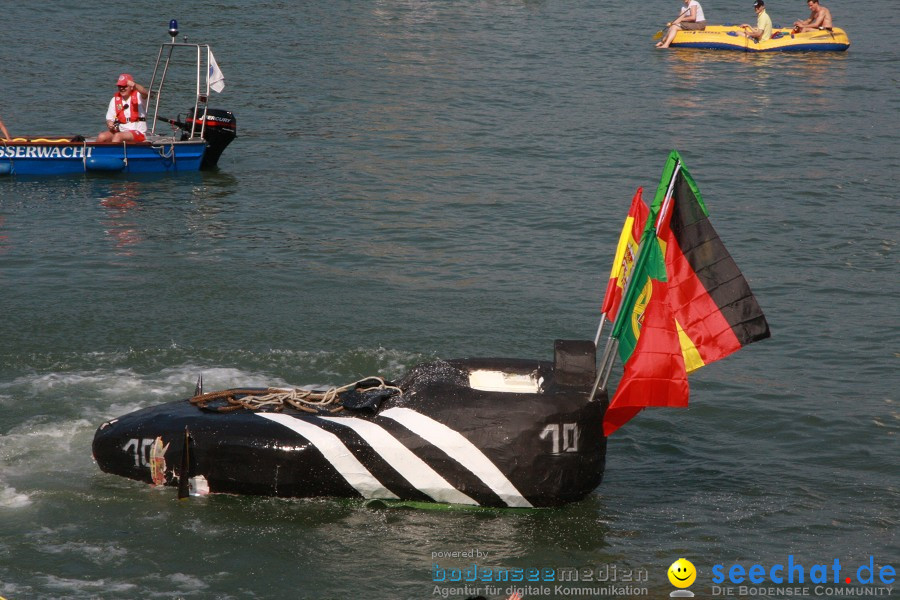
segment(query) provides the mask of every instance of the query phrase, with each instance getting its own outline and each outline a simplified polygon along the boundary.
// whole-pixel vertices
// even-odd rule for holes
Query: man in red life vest
[[[107,130],[97,135],[97,142],[103,143],[112,142],[117,143],[133,141],[137,142],[144,141],[147,129],[146,122],[146,106],[145,102],[148,97],[148,91],[144,86],[135,83],[131,75],[124,73],[119,76],[117,83],[118,93],[111,99],[106,116]]]

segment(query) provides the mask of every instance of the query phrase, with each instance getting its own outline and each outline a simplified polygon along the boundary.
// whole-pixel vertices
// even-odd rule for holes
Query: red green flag
[[[615,321],[626,284],[632,273],[642,233],[644,229],[649,210],[642,199],[642,188],[638,188],[634,196],[619,239],[611,270],[605,295],[601,310],[609,321]]]
[[[689,388],[674,317],[669,303],[665,264],[659,241],[651,227],[644,234],[637,266],[612,334],[619,340],[619,351],[624,364],[624,374],[604,417],[604,434],[608,436],[647,406],[688,406]]]
[[[722,358],[748,344],[770,336],[768,324],[744,277],[712,227],[695,182],[683,165],[677,151],[669,155],[643,234],[631,280],[626,289],[611,335],[618,340],[619,354],[624,364],[624,374],[604,418],[604,434],[609,435],[646,406],[687,406],[689,394],[686,374],[708,363]]]

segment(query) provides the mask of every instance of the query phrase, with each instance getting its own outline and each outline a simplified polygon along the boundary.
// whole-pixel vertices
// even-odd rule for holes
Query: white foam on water
[[[27,395],[37,397],[49,395],[70,397],[74,395],[93,397],[103,399],[157,397],[178,392],[187,389],[187,378],[184,374],[180,381],[169,373],[164,372],[158,376],[138,374],[131,369],[105,370],[53,373],[20,377],[8,384],[0,385],[0,389],[15,391],[17,396]]]
[[[101,592],[105,595],[110,594],[121,594],[132,592],[139,587],[136,584],[124,582],[117,582],[105,579],[98,579],[84,580],[78,579],[57,577],[52,575],[47,575],[43,577],[44,583],[48,588],[74,593],[76,592],[80,593]]]
[[[19,493],[13,488],[6,485],[0,480],[0,509],[17,509],[26,507],[32,505],[32,500],[27,494]]]
[[[13,599],[14,598],[22,598],[29,597],[31,591],[25,586],[20,586],[7,581],[0,581],[0,597]]]
[[[209,585],[198,577],[180,572],[168,574],[149,574],[144,577],[144,582],[139,584],[108,579],[97,579],[91,580],[59,577],[52,575],[45,575],[40,578],[46,588],[57,590],[64,594],[88,594],[101,593],[105,596],[112,594],[118,597],[136,597],[135,590],[146,586],[149,581],[156,582],[151,586],[158,591],[153,592],[151,596],[160,597],[194,595],[208,589]],[[171,591],[164,590],[169,587]]]
[[[225,367],[204,368],[193,366],[180,368],[175,372],[165,374],[168,382],[177,382],[179,378],[186,379],[192,383],[185,397],[193,394],[193,386],[196,382],[197,377],[202,373],[205,391],[239,387],[281,387],[286,385],[282,379],[259,373],[249,373],[240,369]]]
[[[0,382],[0,406],[15,409],[30,404],[29,413],[53,412],[55,402],[62,402],[65,409],[77,406],[80,410],[80,417],[97,422],[151,405],[187,398],[193,394],[197,378],[202,372],[207,390],[234,387],[263,387],[285,384],[282,380],[258,373],[251,373],[235,368],[204,368],[190,363],[147,374],[126,368],[70,372],[59,372],[25,375],[8,382]]]
[[[77,436],[93,429],[94,425],[91,421],[84,419],[59,422],[40,422],[46,417],[37,417],[14,428],[0,438],[0,474],[18,473],[37,470],[41,471],[67,469],[75,462],[70,457],[81,454],[85,451],[76,440]]]
[[[184,593],[196,592],[204,590],[210,587],[198,577],[182,573],[173,573],[166,578],[171,583],[176,585],[178,590]]]
[[[90,406],[142,407],[162,402],[186,398],[192,394],[199,375],[203,374],[204,386],[208,391],[236,387],[302,387],[296,382],[289,382],[265,372],[225,366],[204,366],[190,362],[145,373],[130,367],[121,366],[121,361],[128,359],[129,354],[88,353],[95,354],[88,362],[98,366],[94,369],[64,370],[66,365],[54,365],[63,369],[50,372],[32,372],[7,382],[0,382],[0,405],[13,407],[26,400],[44,403],[53,400],[78,401],[79,405]],[[302,383],[303,388],[321,388],[347,384],[346,373],[364,369],[360,376],[383,375],[392,376],[402,374],[411,360],[417,362],[417,355],[382,348],[372,349],[361,348],[342,353],[272,350],[262,356],[254,355],[253,363],[268,362],[279,368],[292,364],[307,372],[311,369],[328,380],[323,384]],[[76,362],[84,364],[84,354]],[[91,419],[97,414],[88,414]]]
[[[40,550],[45,553],[54,555],[69,554],[88,559],[97,564],[110,563],[117,563],[124,559],[128,554],[127,550],[116,543],[111,542],[97,545],[84,542],[70,541],[56,544],[44,544],[40,545]]]

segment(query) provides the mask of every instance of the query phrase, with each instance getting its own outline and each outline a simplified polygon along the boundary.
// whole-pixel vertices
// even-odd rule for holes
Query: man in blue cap
[[[750,31],[742,31],[743,35],[749,38],[757,40],[761,42],[770,39],[772,35],[772,23],[771,19],[766,12],[764,0],[755,0],[753,5],[757,16],[757,24],[755,28],[747,24],[742,24],[741,28]]]

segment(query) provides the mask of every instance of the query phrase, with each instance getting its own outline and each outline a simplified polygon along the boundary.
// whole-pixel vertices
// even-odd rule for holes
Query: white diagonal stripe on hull
[[[345,480],[365,498],[399,499],[396,495],[384,487],[349,450],[337,436],[310,422],[284,414],[272,413],[257,413],[257,415],[280,424],[294,431],[310,441]]]
[[[439,502],[478,505],[476,501],[455,488],[417,456],[380,426],[372,422],[360,419],[344,417],[320,417],[326,420],[352,429],[379,454],[382,458],[414,487]]]
[[[434,420],[411,409],[395,407],[381,412],[378,416],[391,418],[442,450],[474,474],[510,507],[533,507],[498,468],[473,444],[460,433]]]

